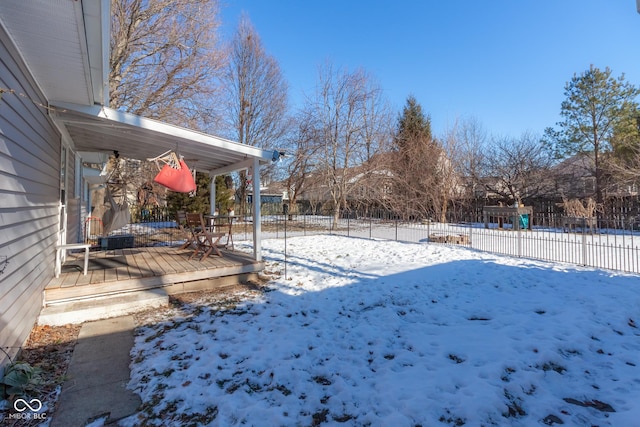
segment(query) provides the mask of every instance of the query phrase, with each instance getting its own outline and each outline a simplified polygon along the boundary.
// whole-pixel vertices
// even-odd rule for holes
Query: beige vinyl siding
[[[9,263],[0,267],[4,270],[0,277],[0,346],[13,357],[24,343],[37,319],[42,305],[43,289],[53,276],[54,248],[57,237],[59,212],[60,152],[60,135],[48,116],[45,106],[47,102],[34,83],[7,34],[0,28],[0,88],[11,91],[3,93],[0,99],[0,261],[5,255]],[[4,353],[0,351],[0,367],[7,361]]]

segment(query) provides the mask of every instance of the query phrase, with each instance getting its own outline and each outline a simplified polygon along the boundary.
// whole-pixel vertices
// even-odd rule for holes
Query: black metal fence
[[[507,218],[503,224],[489,220],[486,227],[482,215],[462,221],[453,222],[415,221],[403,220],[386,211],[376,211],[363,214],[351,211],[343,213],[337,217],[324,215],[275,215],[263,217],[262,228],[264,238],[320,234],[333,234],[374,239],[383,239],[421,243],[428,242],[437,244],[456,245],[504,255],[564,263],[636,273],[640,273],[640,224],[633,219],[619,220],[605,220],[593,218],[568,218],[561,215],[534,215],[527,219],[527,226],[522,226],[522,218],[516,217]]]
[[[263,238],[278,238],[319,234],[333,234],[374,239],[385,239],[410,242],[458,245],[484,251],[512,256],[567,263],[634,273],[640,273],[640,224],[633,215],[622,218],[569,218],[553,213],[534,213],[524,226],[520,217],[505,218],[502,224],[489,220],[486,228],[482,215],[459,217],[454,221],[444,223],[431,221],[405,220],[387,210],[343,211],[338,216],[307,212],[284,214],[274,206],[262,213],[261,229]],[[102,249],[116,249],[125,245],[143,246],[174,245],[185,240],[187,233],[176,224],[174,216],[165,211],[158,211],[132,217],[136,220],[106,238],[96,233],[101,227],[90,218],[85,227],[87,241]],[[234,240],[252,240],[252,216],[238,216],[233,226]]]
[[[107,236],[104,236],[102,218],[90,217],[85,221],[83,230],[85,242],[91,244],[98,249],[117,249],[125,247],[137,247],[169,245],[177,244],[186,238],[186,231],[181,229],[175,221],[175,215],[165,208],[155,208],[151,209],[131,209],[131,222],[126,226],[111,233]]]

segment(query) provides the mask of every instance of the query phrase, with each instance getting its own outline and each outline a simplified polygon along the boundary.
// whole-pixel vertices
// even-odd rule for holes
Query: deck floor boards
[[[199,256],[189,259],[194,250],[175,247],[149,247],[90,252],[90,267],[86,277],[78,266],[83,264],[83,253],[70,253],[64,264],[59,278],[52,279],[45,289],[45,298],[47,302],[103,295],[120,292],[132,291],[189,282],[257,272],[263,269],[263,263],[256,261],[248,254],[222,249],[223,257],[213,254],[201,261]]]

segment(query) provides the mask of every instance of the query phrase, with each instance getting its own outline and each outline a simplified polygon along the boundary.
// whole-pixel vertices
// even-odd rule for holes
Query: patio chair
[[[178,226],[180,230],[187,233],[186,239],[184,244],[180,246],[180,249],[185,249],[190,246],[195,244],[190,229],[187,224],[186,212],[179,209],[176,213],[176,221]]]
[[[218,248],[218,243],[225,233],[221,232],[209,232],[206,227],[202,213],[186,213],[186,223],[190,230],[192,237],[192,241],[195,245],[195,249],[193,253],[189,258],[190,259],[197,255],[200,252],[202,252],[201,261],[205,259],[213,252],[222,258],[222,254]]]

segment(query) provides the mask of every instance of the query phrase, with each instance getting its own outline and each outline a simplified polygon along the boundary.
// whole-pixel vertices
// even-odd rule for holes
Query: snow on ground
[[[145,407],[122,425],[230,425],[278,426],[342,425],[401,426],[529,426],[534,425],[597,426],[633,426],[640,420],[640,281],[638,277],[591,269],[498,256],[456,247],[329,236],[288,238],[285,276],[284,240],[263,240],[266,273],[275,273],[266,293],[248,292],[232,301],[186,306],[155,315],[148,325],[140,327],[133,353],[131,388],[141,395]]]

